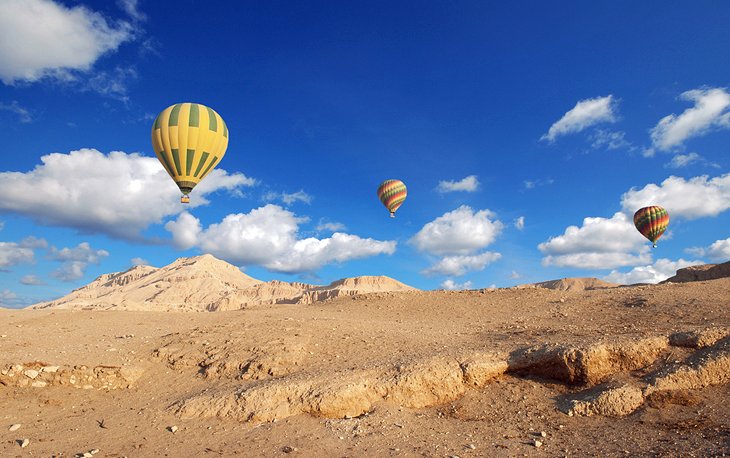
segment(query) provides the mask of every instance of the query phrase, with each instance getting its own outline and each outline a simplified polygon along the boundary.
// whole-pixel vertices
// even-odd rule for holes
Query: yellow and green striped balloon
[[[656,242],[667,229],[669,222],[669,214],[665,209],[659,206],[649,206],[637,210],[634,215],[634,224],[638,231],[645,237],[652,242],[654,247],[656,247]]]
[[[188,195],[192,190],[222,159],[226,151],[229,139],[227,126],[219,114],[209,107],[194,103],[179,103],[169,107],[160,113],[154,122],[151,135],[153,148],[158,159],[183,193],[182,203],[189,202]]]
[[[395,179],[388,179],[381,183],[377,190],[378,197],[386,208],[389,210],[391,217],[395,217],[395,212],[402,204],[406,198],[407,194],[407,190],[405,185],[402,181]]]

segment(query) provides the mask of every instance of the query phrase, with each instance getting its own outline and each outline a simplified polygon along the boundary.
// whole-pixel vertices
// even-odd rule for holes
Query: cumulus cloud
[[[660,185],[649,184],[640,189],[632,188],[622,195],[621,202],[622,206],[627,213],[631,214],[640,208],[650,205],[660,205],[668,211],[671,217],[682,217],[688,219],[693,219],[710,216],[716,216],[730,208],[730,173],[709,179],[709,176],[699,176],[687,179],[681,177],[671,176],[663,181]]]
[[[521,217],[516,218],[514,222],[514,227],[518,230],[523,230],[525,226],[525,217],[523,216],[519,216]]]
[[[623,284],[650,283],[654,284],[663,281],[672,276],[674,276],[677,270],[683,268],[694,265],[703,264],[701,261],[687,261],[683,259],[673,261],[663,258],[658,260],[653,264],[635,267],[631,271],[624,273],[615,270],[603,278],[603,280],[613,283]]]
[[[681,146],[684,142],[690,138],[703,135],[714,129],[730,128],[730,95],[724,88],[704,88],[687,91],[680,95],[680,99],[694,102],[694,106],[687,109],[679,115],[671,114],[663,118],[659,122],[650,132],[654,150],[669,151]]]
[[[20,122],[26,124],[31,123],[33,120],[29,110],[23,107],[16,101],[12,101],[11,103],[0,102],[0,111],[4,111],[9,112],[15,114]]]
[[[422,229],[409,240],[418,250],[437,255],[466,255],[491,244],[502,231],[504,225],[498,220],[494,219],[496,215],[488,209],[475,211],[470,207],[465,205],[447,213],[424,225]]]
[[[383,254],[392,254],[397,246],[395,241],[380,241],[337,232],[327,239],[311,238],[298,239],[299,224],[308,220],[276,205],[270,204],[247,213],[229,214],[220,223],[212,224],[204,229],[198,219],[186,212],[179,215],[178,219],[167,223],[165,227],[172,235],[174,243],[180,248],[186,249],[194,246],[205,252],[239,265],[260,265],[272,271],[292,273],[297,272],[310,272],[332,262],[340,262]]]
[[[481,271],[489,264],[500,259],[502,254],[494,252],[486,252],[476,255],[446,256],[429,268],[421,272],[425,275],[430,275],[461,276],[471,271]]]
[[[136,153],[112,152],[107,155],[93,149],[83,149],[66,154],[54,153],[40,157],[42,164],[27,172],[0,172],[0,179],[4,184],[3,199],[0,199],[0,211],[22,214],[41,224],[74,228],[82,232],[104,233],[113,237],[127,239],[140,239],[140,232],[152,224],[161,223],[164,218],[179,213],[182,209],[179,199],[179,191],[156,158],[142,156]],[[252,186],[256,181],[240,173],[228,174],[225,170],[215,169],[195,188],[188,209],[209,203],[205,196],[219,190],[235,191],[244,186]]]
[[[472,281],[467,281],[463,283],[458,283],[451,279],[447,279],[440,284],[441,288],[447,290],[464,290],[472,288]]]
[[[30,236],[23,239],[20,243],[12,242],[0,242],[0,267],[7,267],[23,263],[30,263],[34,261],[34,250],[48,247],[47,243],[45,239]]]
[[[16,265],[22,263],[29,263],[34,261],[34,251],[29,248],[20,246],[20,245],[14,242],[0,242],[0,267],[6,267]]]
[[[562,235],[554,237],[538,245],[539,250],[546,255],[542,261],[543,265],[592,269],[608,269],[651,262],[651,255],[645,239],[635,228],[632,220],[624,213],[618,211],[612,218],[590,217],[584,219],[581,227],[569,226]]]
[[[456,192],[456,191],[475,192],[478,188],[480,183],[479,182],[476,175],[470,175],[458,181],[440,181],[436,190],[441,193]]]
[[[685,251],[696,256],[704,257],[705,256],[709,257],[712,261],[721,262],[730,261],[730,238],[727,239],[717,240],[708,247],[694,247],[686,249]]]
[[[111,26],[103,16],[82,6],[67,7],[51,0],[5,0],[0,3],[0,78],[6,85],[21,81],[33,82],[46,77],[73,79],[72,71],[89,71],[98,58],[106,53],[114,51],[124,42],[132,39],[133,35],[130,24],[122,22]]]
[[[559,120],[552,125],[547,133],[541,137],[541,140],[546,140],[552,142],[559,136],[579,132],[594,125],[605,122],[614,122],[617,120],[616,107],[617,103],[611,94],[607,96],[581,100]]]
[[[21,284],[34,286],[37,285],[42,285],[44,284],[42,280],[38,277],[35,275],[31,274],[23,276],[20,280]]]
[[[105,250],[97,250],[92,248],[88,242],[83,242],[73,248],[63,248],[59,250],[53,246],[49,251],[49,258],[62,263],[58,269],[51,273],[51,275],[63,281],[70,282],[80,279],[85,275],[85,271],[90,263],[97,264],[104,258],[110,254]]]

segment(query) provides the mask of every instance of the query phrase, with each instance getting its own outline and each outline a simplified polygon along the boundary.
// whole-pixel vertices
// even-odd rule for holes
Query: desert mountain
[[[528,288],[540,288],[564,291],[579,291],[601,289],[618,287],[620,285],[607,282],[591,277],[587,278],[565,278],[561,279],[529,284],[519,285],[515,287],[521,289]]]
[[[341,296],[375,292],[412,291],[416,289],[385,276],[367,276],[342,279],[325,286],[277,281],[264,282],[250,277],[234,266],[207,254],[201,256],[181,258],[164,267],[136,266],[126,271],[101,275],[96,280],[57,300],[36,304],[30,307],[36,309],[53,308],[99,310],[115,309],[164,311],[168,310],[203,311],[235,310],[254,305],[287,303],[292,304],[309,304]]]
[[[720,264],[708,264],[692,266],[677,270],[676,275],[667,279],[661,283],[670,282],[676,283],[685,282],[712,280],[726,277],[730,277],[730,261]]]

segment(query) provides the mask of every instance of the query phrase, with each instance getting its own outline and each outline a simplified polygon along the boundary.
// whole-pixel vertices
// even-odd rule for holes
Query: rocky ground
[[[336,456],[462,456],[722,456],[730,454],[730,278],[708,281],[600,289],[586,291],[533,288],[451,292],[385,292],[343,297],[312,305],[290,304],[262,305],[243,310],[211,313],[0,309],[0,456]]]

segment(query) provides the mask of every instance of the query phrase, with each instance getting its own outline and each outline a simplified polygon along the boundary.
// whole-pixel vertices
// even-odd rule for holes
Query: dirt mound
[[[516,286],[516,288],[542,288],[563,291],[579,291],[601,289],[618,287],[620,285],[607,282],[593,277],[587,278],[567,278],[536,283],[520,285]]]
[[[677,283],[713,280],[721,278],[730,277],[730,261],[720,264],[710,264],[691,266],[677,270],[676,275],[665,280],[661,283]]]

